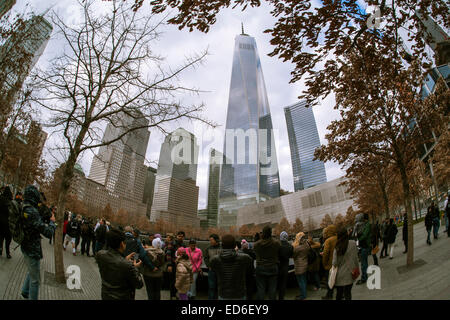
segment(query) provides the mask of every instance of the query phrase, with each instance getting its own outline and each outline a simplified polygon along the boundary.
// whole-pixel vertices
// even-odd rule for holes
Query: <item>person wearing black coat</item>
[[[429,245],[431,245],[432,244],[430,238],[433,225],[433,220],[432,213],[430,208],[428,208],[427,213],[425,217],[425,225],[427,233],[427,239],[426,243]]]
[[[407,215],[405,212],[403,222],[402,236],[405,247],[405,249],[403,253],[407,253],[408,247],[408,224]]]
[[[389,221],[389,224],[386,231],[386,241],[388,245],[389,258],[392,259],[393,259],[394,244],[395,244],[396,236],[398,232],[397,226],[394,223],[394,219],[391,218]]]
[[[93,241],[94,236],[94,232],[93,228],[94,228],[90,220],[86,219],[82,221],[81,230],[81,254],[84,255],[85,251],[88,258],[90,255],[90,251],[91,241]]]
[[[126,238],[124,233],[118,230],[111,230],[105,234],[108,250],[101,250],[97,252],[95,258],[98,265],[102,281],[101,294],[102,300],[135,300],[135,290],[143,287],[144,283],[141,275],[138,269],[142,264],[141,260],[133,261],[134,252],[124,258],[123,254],[126,248],[125,242]]]
[[[211,269],[216,273],[218,281],[219,300],[245,300],[247,291],[246,288],[246,281],[253,268],[252,263],[252,259],[246,254],[235,251],[235,238],[231,235],[224,235],[222,238],[222,249],[220,253],[212,258],[210,262]]]
[[[3,244],[5,240],[5,248],[7,259],[11,259],[10,251],[10,247],[12,236],[9,227],[9,205],[12,200],[13,196],[10,189],[7,185],[3,191],[2,195],[0,197],[0,257],[3,252]]]
[[[286,289],[286,285],[288,276],[289,266],[289,260],[293,255],[293,247],[288,241],[288,236],[287,232],[283,231],[280,235],[281,246],[279,250],[279,263],[278,286],[278,296],[279,300],[284,300]]]
[[[378,221],[372,226],[372,230],[371,237],[372,235],[371,244],[372,250],[374,250],[379,244],[381,236],[380,233],[380,227]],[[377,265],[378,267],[378,260],[377,253],[373,254],[372,255],[374,261],[374,265]]]

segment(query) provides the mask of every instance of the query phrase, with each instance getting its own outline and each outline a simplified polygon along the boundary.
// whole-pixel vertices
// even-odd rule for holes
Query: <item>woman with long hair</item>
[[[300,295],[295,298],[298,300],[305,300],[307,293],[307,280],[308,258],[308,254],[310,247],[307,242],[307,238],[303,232],[298,232],[296,236],[293,245],[293,250],[294,268],[300,291]]]
[[[351,290],[354,282],[359,274],[358,252],[355,240],[349,240],[349,236],[348,232],[345,228],[341,228],[338,232],[336,245],[333,254],[333,258],[332,265],[337,267],[337,271],[335,283],[335,286],[337,290],[336,300],[342,300],[343,297],[346,300],[351,300]]]

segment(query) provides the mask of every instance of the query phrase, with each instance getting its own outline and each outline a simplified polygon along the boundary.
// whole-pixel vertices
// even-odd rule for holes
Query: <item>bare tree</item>
[[[184,87],[179,84],[179,75],[200,63],[207,53],[189,58],[179,67],[164,69],[162,63],[163,59],[151,50],[151,46],[159,35],[157,31],[163,22],[154,20],[152,16],[138,14],[130,9],[126,1],[113,1],[106,15],[95,15],[93,1],[79,2],[83,15],[82,22],[74,26],[67,25],[55,12],[52,18],[54,26],[66,44],[66,50],[53,60],[48,70],[39,70],[33,75],[35,88],[40,92],[36,102],[51,113],[50,123],[55,127],[54,135],[59,135],[65,144],[59,148],[64,151],[64,169],[61,181],[58,202],[56,239],[62,236],[62,224],[66,198],[74,172],[74,166],[81,153],[116,142],[132,132],[147,128],[161,129],[165,133],[167,123],[183,119],[196,120],[211,124],[200,115],[204,105],[183,106],[176,98],[180,92],[198,93],[196,89]],[[59,282],[65,282],[62,249],[61,243],[55,242],[55,267],[56,277]],[[121,134],[108,141],[100,139],[102,126],[108,123],[121,130]],[[125,123],[124,118],[137,120],[132,124]]]

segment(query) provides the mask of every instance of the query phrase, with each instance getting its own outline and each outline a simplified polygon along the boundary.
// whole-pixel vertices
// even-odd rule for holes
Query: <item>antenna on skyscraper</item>
[[[241,22],[242,31],[242,35],[246,34],[244,33],[244,29],[243,22]]]

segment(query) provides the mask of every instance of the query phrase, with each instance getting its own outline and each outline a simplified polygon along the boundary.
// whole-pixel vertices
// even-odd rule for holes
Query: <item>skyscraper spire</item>
[[[242,35],[246,34],[244,33],[244,29],[243,22],[241,22],[242,31]]]

